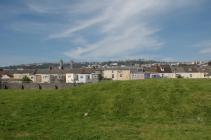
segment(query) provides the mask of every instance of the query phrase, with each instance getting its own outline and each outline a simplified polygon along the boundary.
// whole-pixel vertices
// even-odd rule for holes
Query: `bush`
[[[24,76],[21,81],[24,82],[31,82],[32,81],[29,77],[25,76]]]
[[[180,75],[175,76],[180,79],[182,78],[184,78]]]

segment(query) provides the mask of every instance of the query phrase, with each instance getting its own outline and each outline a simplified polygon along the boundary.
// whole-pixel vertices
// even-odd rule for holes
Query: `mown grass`
[[[128,81],[120,82],[114,82],[110,81],[92,85],[85,85],[78,88],[59,90],[0,90],[0,140],[99,140],[131,140],[135,139],[142,140],[201,140],[207,140],[211,139],[211,80],[174,80],[164,79],[162,80]],[[85,117],[84,113],[89,113]]]

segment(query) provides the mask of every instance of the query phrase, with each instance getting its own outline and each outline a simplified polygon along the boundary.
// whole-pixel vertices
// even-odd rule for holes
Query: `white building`
[[[196,79],[205,78],[205,73],[203,73],[197,72],[199,73],[194,72],[191,72],[187,73],[176,73],[176,77],[188,78],[192,79]]]
[[[145,74],[146,73],[140,72],[135,72],[130,74],[130,79],[133,80],[142,80],[146,79]]]
[[[174,73],[159,73],[158,75],[162,78],[176,78],[176,74]]]
[[[94,73],[88,74],[79,74],[71,73],[67,73],[66,76],[66,83],[94,83],[99,81],[99,75]]]
[[[180,66],[178,67],[172,67],[172,72],[175,73],[175,77],[188,78],[192,79],[196,79],[205,78],[205,76],[206,74],[202,72],[199,71],[196,67],[186,66]]]
[[[67,73],[66,76],[66,83],[76,83],[77,80],[78,82],[78,75],[73,73]]]

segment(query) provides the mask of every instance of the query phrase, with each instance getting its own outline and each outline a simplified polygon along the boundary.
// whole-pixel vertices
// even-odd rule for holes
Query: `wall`
[[[1,84],[0,85],[0,89],[59,89],[68,88],[76,86],[80,86],[80,84],[68,84],[64,83],[52,84],[44,83],[40,84],[32,83],[22,83],[24,84],[20,83],[3,83]]]

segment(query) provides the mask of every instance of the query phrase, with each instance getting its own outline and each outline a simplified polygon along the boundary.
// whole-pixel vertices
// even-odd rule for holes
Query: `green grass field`
[[[121,82],[114,82],[110,81],[92,85],[86,85],[72,89],[56,90],[4,90],[0,90],[0,140],[98,140],[148,140],[211,140],[211,80],[164,80],[127,81]],[[87,116],[83,115],[88,112]]]

